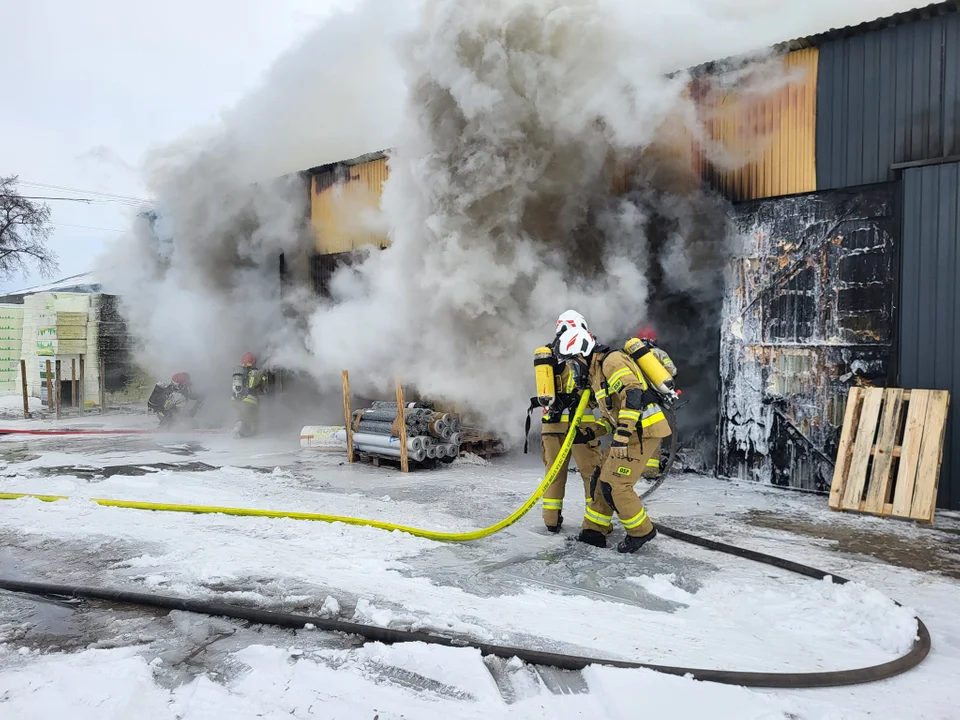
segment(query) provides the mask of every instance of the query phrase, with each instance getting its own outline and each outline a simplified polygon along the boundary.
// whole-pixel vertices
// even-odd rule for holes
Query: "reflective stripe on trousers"
[[[645,508],[631,518],[621,518],[621,522],[624,527],[629,530],[640,526],[647,518],[647,514]]]
[[[589,507],[587,507],[585,513],[584,518],[598,525],[605,527],[610,527],[612,524],[612,515],[605,515],[593,510]]]

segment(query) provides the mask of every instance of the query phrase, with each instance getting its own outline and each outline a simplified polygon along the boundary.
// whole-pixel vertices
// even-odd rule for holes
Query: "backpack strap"
[[[524,454],[528,454],[528,444],[529,434],[531,427],[531,417],[533,410],[540,407],[538,398],[534,397],[530,399],[530,404],[527,411],[524,429]]]

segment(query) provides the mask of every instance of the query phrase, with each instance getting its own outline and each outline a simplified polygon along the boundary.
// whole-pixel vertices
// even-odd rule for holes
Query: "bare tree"
[[[51,212],[47,205],[33,202],[19,193],[16,187],[18,176],[0,177],[0,278],[9,279],[18,271],[27,274],[29,261],[35,266],[43,277],[50,277],[58,268],[56,254],[48,248],[47,242],[53,231],[50,224]]]

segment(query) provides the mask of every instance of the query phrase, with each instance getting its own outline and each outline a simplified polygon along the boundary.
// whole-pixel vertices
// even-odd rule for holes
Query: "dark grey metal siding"
[[[960,13],[946,15],[826,43],[821,46],[818,66],[816,159],[818,190],[849,187],[895,179],[890,168],[893,164],[947,157],[960,153]]]
[[[903,178],[904,187],[900,318],[899,385],[906,388],[951,390],[951,399],[938,499],[938,507],[960,508],[960,424],[956,420],[960,373],[960,280],[960,162],[905,170]]]

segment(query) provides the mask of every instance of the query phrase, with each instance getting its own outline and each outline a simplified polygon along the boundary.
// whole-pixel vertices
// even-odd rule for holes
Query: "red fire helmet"
[[[656,331],[652,327],[648,326],[643,326],[636,332],[636,337],[640,339],[646,339],[656,341],[657,337]]]

